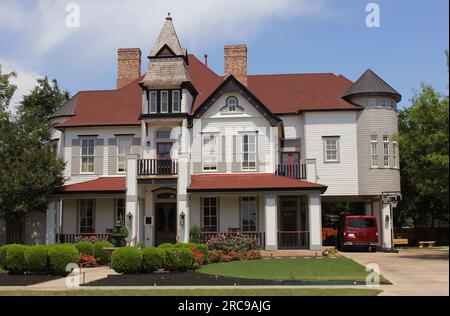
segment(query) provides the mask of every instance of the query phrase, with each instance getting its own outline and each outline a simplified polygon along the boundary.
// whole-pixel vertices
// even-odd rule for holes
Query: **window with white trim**
[[[381,102],[381,107],[384,108],[388,108],[389,106],[388,101],[386,99],[382,99]]]
[[[177,113],[181,112],[180,111],[180,91],[178,90],[173,90],[172,93],[172,112]]]
[[[126,202],[124,198],[118,198],[120,199],[116,199],[115,218],[115,223],[118,223],[122,225],[125,225],[125,218]]]
[[[383,166],[385,167],[389,167],[390,165],[389,161],[390,157],[389,139],[389,136],[383,136]]]
[[[149,108],[150,106],[149,112],[152,113],[157,113],[157,91],[151,91],[149,95]]]
[[[255,170],[256,168],[256,134],[244,134],[241,136],[242,144],[242,170]]]
[[[79,202],[79,233],[95,233],[95,200],[93,199],[80,199]]]
[[[217,232],[219,227],[218,222],[218,213],[219,215],[218,206],[218,198],[216,197],[204,197],[202,200],[202,227],[204,231],[211,232]]]
[[[169,99],[169,92],[167,91],[161,91],[161,113],[168,113]]]
[[[95,138],[82,138],[81,141],[81,173],[94,173],[95,159]]]
[[[394,168],[398,168],[398,143],[395,141],[394,141],[392,146],[393,154],[393,166]]]
[[[372,108],[376,107],[376,99],[374,98],[370,98],[369,101],[368,107]]]
[[[339,162],[339,137],[323,137],[324,145],[324,161],[327,162],[335,162],[333,163]]]
[[[247,197],[241,197],[241,228],[243,232],[257,232],[257,200],[255,196],[249,196]]]
[[[216,134],[210,133],[212,134],[203,134],[202,138],[203,140],[202,152],[203,170],[206,171],[213,171],[217,170],[217,146],[218,138]]]
[[[127,155],[131,154],[131,149],[132,143],[131,138],[126,137],[128,138],[118,138],[117,141],[117,172],[120,173],[124,173],[126,172],[127,164]]]
[[[232,96],[233,97],[228,97],[226,101],[227,105],[228,112],[236,112],[236,111],[238,104],[238,99],[236,97]]]
[[[371,138],[370,142],[371,152],[371,165],[373,168],[377,168],[379,165],[379,160],[378,162],[379,157],[378,150],[378,139],[376,135],[372,135]]]

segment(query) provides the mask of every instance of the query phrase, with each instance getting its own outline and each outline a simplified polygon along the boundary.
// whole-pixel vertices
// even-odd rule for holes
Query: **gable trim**
[[[197,109],[192,115],[195,118],[199,118],[204,115],[207,110],[225,93],[230,91],[225,91],[225,88],[233,84],[231,91],[239,93],[254,107],[270,122],[271,126],[276,126],[281,120],[262,103],[251,91],[232,75],[229,75],[211,94]]]

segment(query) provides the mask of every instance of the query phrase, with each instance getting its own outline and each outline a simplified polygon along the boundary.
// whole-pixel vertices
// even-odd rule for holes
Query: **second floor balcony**
[[[142,177],[149,176],[159,177],[174,176],[178,175],[177,161],[170,159],[138,159],[138,176]]]

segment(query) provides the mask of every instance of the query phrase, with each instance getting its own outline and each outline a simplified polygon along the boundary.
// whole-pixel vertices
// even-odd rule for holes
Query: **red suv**
[[[346,216],[339,222],[337,241],[339,250],[344,251],[348,249],[364,249],[369,251],[376,252],[378,241],[378,233],[376,217],[370,216]]]

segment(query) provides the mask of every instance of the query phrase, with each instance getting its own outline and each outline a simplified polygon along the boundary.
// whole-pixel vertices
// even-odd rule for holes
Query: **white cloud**
[[[247,0],[243,1],[225,0],[198,0],[194,1],[178,0],[153,1],[143,0],[132,0],[128,1],[118,0],[41,0],[37,3],[2,0],[0,7],[0,19],[6,27],[18,31],[25,51],[38,59],[66,44],[77,44],[80,48],[80,54],[91,57],[96,55],[100,59],[100,53],[122,46],[134,46],[149,49],[160,30],[167,12],[171,12],[183,45],[199,45],[199,39],[208,43],[229,40],[241,40],[255,34],[273,18],[283,18],[318,13],[324,6],[324,0]],[[69,28],[65,26],[66,13],[65,6],[72,1],[80,6],[81,28]]]
[[[0,58],[0,65],[2,65],[2,72],[7,73],[13,71],[15,71],[18,76],[10,81],[18,87],[14,94],[9,106],[9,110],[13,113],[21,101],[23,96],[27,94],[36,86],[37,82],[36,80],[42,76],[32,71],[26,70],[19,67],[15,62],[6,60]]]

